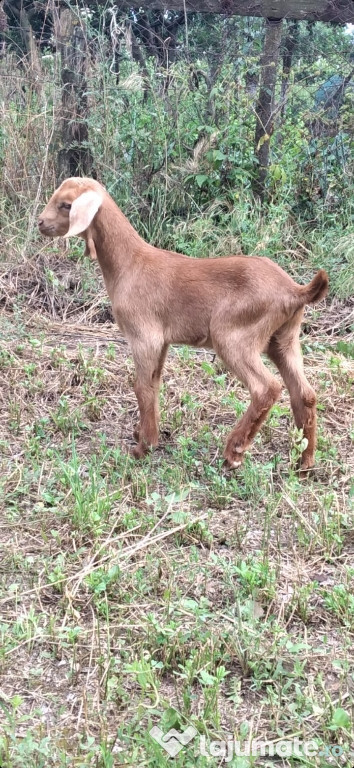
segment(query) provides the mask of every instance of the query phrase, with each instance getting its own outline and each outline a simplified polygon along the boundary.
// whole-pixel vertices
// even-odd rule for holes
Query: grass
[[[5,306],[0,325],[1,410],[2,418],[0,449],[1,556],[0,573],[0,768],[151,766],[170,766],[171,758],[149,732],[154,725],[165,731],[193,726],[198,733],[174,759],[175,766],[219,766],[231,736],[244,748],[249,740],[267,740],[275,747],[283,739],[316,740],[316,755],[278,757],[281,765],[340,766],[351,764],[354,607],[352,445],[352,334],[349,303],[333,299],[325,306],[308,312],[303,337],[306,371],[319,393],[319,439],[316,470],[303,482],[295,471],[302,437],[294,428],[285,391],[257,439],[241,470],[231,474],[222,467],[222,448],[228,431],[247,405],[247,394],[210,353],[185,348],[173,349],[167,361],[161,398],[161,447],[139,464],[128,455],[137,408],[132,388],[133,366],[126,343],[112,323],[104,289],[91,265],[64,259],[60,250],[45,249],[34,261],[10,267],[1,278]],[[267,758],[240,754],[228,762],[238,768],[267,764]]]
[[[259,22],[222,20],[225,61],[218,51],[214,19],[204,34],[199,21],[188,20],[190,52],[172,66],[170,88],[163,88],[163,73],[149,60],[151,93],[144,99],[141,78],[126,46],[122,48],[119,85],[111,68],[111,51],[95,31],[87,83],[89,140],[96,171],[139,232],[152,243],[197,257],[220,256],[239,251],[272,257],[301,283],[311,279],[316,268],[328,268],[332,295],[327,304],[308,311],[302,334],[306,370],[318,393],[319,434],[316,470],[303,481],[295,471],[303,437],[293,426],[287,393],[282,394],[239,472],[225,472],[221,452],[228,432],[247,406],[247,394],[211,354],[184,347],[170,351],[161,396],[161,445],[139,465],[129,455],[137,412],[130,351],[115,325],[98,269],[81,256],[82,247],[71,241],[70,250],[33,240],[36,217],[55,186],[61,112],[60,65],[56,54],[44,55],[37,89],[11,50],[1,59],[0,194],[1,295],[0,338],[1,406],[0,459],[0,768],[196,767],[228,765],[240,768],[262,765],[349,766],[353,763],[353,483],[352,360],[353,241],[350,92],[338,123],[344,157],[338,159],[332,134],[314,143],[310,127],[316,90],[334,73],[349,74],[348,47],[334,28],[336,43],[317,26],[300,29],[306,44],[295,54],[286,110],[273,135],[267,207],[262,211],[249,193],[253,171],[254,95],[246,89],[246,73],[259,67]],[[149,732],[154,725],[163,732],[193,727],[197,734],[173,759]],[[316,742],[317,754],[280,755],[277,744],[294,739]],[[248,742],[270,741],[270,756],[244,753]],[[221,65],[211,90],[202,72],[212,73],[217,57]],[[190,81],[193,60],[202,74],[197,88]],[[230,738],[238,740],[241,754],[230,757]],[[316,46],[316,60],[307,57],[307,49]]]

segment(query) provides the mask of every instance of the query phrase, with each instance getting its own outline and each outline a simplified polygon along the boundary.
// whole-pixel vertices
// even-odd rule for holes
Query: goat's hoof
[[[145,444],[137,444],[131,451],[131,453],[134,458],[138,460],[144,458],[149,450]]]
[[[231,469],[235,469],[241,466],[242,465],[242,461],[235,461],[229,462],[228,460],[228,467]]]
[[[243,454],[239,453],[226,453],[225,451],[224,457],[225,465],[230,469],[235,469],[241,466],[243,462]]]
[[[149,442],[143,439],[140,439],[137,445],[133,447],[131,452],[134,458],[140,459],[146,456],[152,449],[158,445],[158,440]]]
[[[235,469],[241,466],[243,462],[245,447],[244,443],[239,442],[235,442],[234,438],[228,441],[225,448],[223,456],[227,467],[231,469]]]
[[[312,469],[314,468],[315,462],[314,456],[306,456],[306,455],[301,458],[299,466],[299,470],[302,474],[302,472],[307,472]]]

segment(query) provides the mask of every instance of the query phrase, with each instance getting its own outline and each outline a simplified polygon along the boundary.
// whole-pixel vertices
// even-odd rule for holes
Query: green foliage
[[[95,10],[81,18],[94,53],[87,80],[89,144],[96,172],[134,224],[150,242],[181,251],[193,256],[222,255],[238,250],[270,256],[289,266],[286,253],[292,253],[302,242],[335,277],[332,290],[346,297],[352,288],[352,164],[353,135],[352,116],[353,88],[349,81],[334,116],[329,117],[318,95],[329,78],[345,78],[350,72],[351,38],[342,27],[301,22],[289,77],[286,104],[283,109],[280,71],[276,99],[276,116],[267,186],[268,204],[261,213],[251,194],[251,184],[256,170],[254,162],[255,92],[259,79],[263,32],[261,19],[223,18],[195,14],[188,21],[188,54],[183,18],[176,26],[177,51],[169,67],[158,50],[154,59],[143,32],[144,25],[160,25],[164,35],[173,16],[117,14],[122,27],[128,18],[140,43],[140,64],[120,37],[118,82],[112,61],[113,53],[103,27],[108,18]],[[27,200],[38,196],[47,197],[53,187],[53,167],[56,163],[60,120],[60,64],[56,52],[46,49],[43,56],[43,90],[34,89],[23,79],[24,91],[9,71],[16,63],[15,54],[8,53],[9,60],[0,62],[6,69],[1,91],[5,107],[1,129],[0,196],[4,236],[21,247],[32,239],[32,230],[25,234],[22,216],[28,217]],[[36,35],[42,20],[32,10]],[[284,45],[288,29],[284,24]],[[48,281],[57,279],[48,272]],[[43,147],[47,155],[43,166]],[[16,172],[20,160],[22,173]]]
[[[349,700],[353,676],[353,570],[350,564],[353,488],[351,477],[352,446],[349,410],[353,346],[346,317],[310,310],[305,346],[309,375],[318,390],[319,433],[316,469],[303,480],[296,466],[304,444],[302,432],[293,428],[287,395],[283,394],[236,473],[223,468],[222,449],[227,433],[247,409],[248,394],[209,354],[183,347],[170,353],[161,398],[161,446],[137,465],[129,453],[136,414],[131,392],[132,361],[113,327],[107,335],[106,295],[95,270],[75,243],[67,255],[61,244],[47,247],[37,237],[34,225],[39,208],[55,187],[60,118],[60,59],[47,34],[47,4],[28,1],[37,42],[44,34],[41,56],[42,78],[37,80],[23,59],[19,68],[15,46],[23,45],[17,29],[11,31],[12,45],[0,61],[0,204],[2,257],[13,263],[1,273],[5,306],[1,318],[2,431],[0,442],[1,564],[0,574],[1,768],[112,768],[116,765],[169,767],[172,761],[149,731],[157,723],[163,732],[193,725],[199,735],[172,760],[178,768],[207,768],[214,760],[198,752],[200,735],[209,743],[232,733],[242,744],[265,735],[275,744],[289,733],[316,740],[319,755],[301,760],[308,767],[350,764],[352,733]],[[187,253],[194,258],[240,252],[271,256],[297,279],[308,280],[318,265],[330,271],[333,292],[343,299],[353,291],[352,149],[352,90],[347,88],[336,117],[329,117],[320,97],[326,81],[348,74],[351,40],[342,27],[301,23],[293,58],[286,105],[281,111],[281,83],[278,79],[266,204],[263,208],[252,198],[254,110],[263,40],[263,20],[196,14],[178,19],[175,55],[163,44],[152,53],[143,31],[150,24],[162,41],[176,15],[127,11],[127,15],[100,3],[80,19],[91,48],[87,82],[89,143],[97,173],[141,233],[153,243]],[[125,22],[131,23],[146,67],[133,57]],[[238,768],[254,768],[259,757],[234,757],[229,764]],[[119,76],[108,26],[115,12]],[[299,764],[300,758],[281,759],[288,768]]]

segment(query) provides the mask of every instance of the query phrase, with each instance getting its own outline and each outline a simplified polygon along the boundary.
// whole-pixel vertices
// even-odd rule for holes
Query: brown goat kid
[[[132,453],[137,458],[142,457],[150,447],[157,445],[159,416],[158,395],[162,371],[169,344],[185,344],[213,349],[237,378],[248,388],[251,398],[250,405],[229,436],[224,453],[227,464],[232,468],[240,465],[245,452],[279,396],[282,385],[263,364],[261,354],[265,352],[278,369],[289,391],[296,425],[303,430],[307,445],[303,453],[301,465],[304,470],[313,466],[316,442],[316,395],[304,375],[299,338],[300,327],[305,305],[318,303],[328,292],[328,278],[325,270],[320,270],[308,285],[300,286],[277,265],[267,258],[238,256],[213,259],[195,259],[153,247],[141,238],[103,187],[90,178],[69,178],[56,190],[40,217],[38,224],[41,233],[50,237],[80,235],[86,242],[86,251],[98,259],[116,320],[131,346],[136,370],[135,390],[140,412],[140,423],[134,434],[138,442]]]

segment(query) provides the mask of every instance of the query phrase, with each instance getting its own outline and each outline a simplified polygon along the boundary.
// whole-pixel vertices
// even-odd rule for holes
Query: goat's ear
[[[69,229],[65,236],[68,237],[81,234],[87,230],[101,205],[103,198],[99,193],[93,190],[88,191],[83,193],[77,198],[73,202],[70,210]]]

